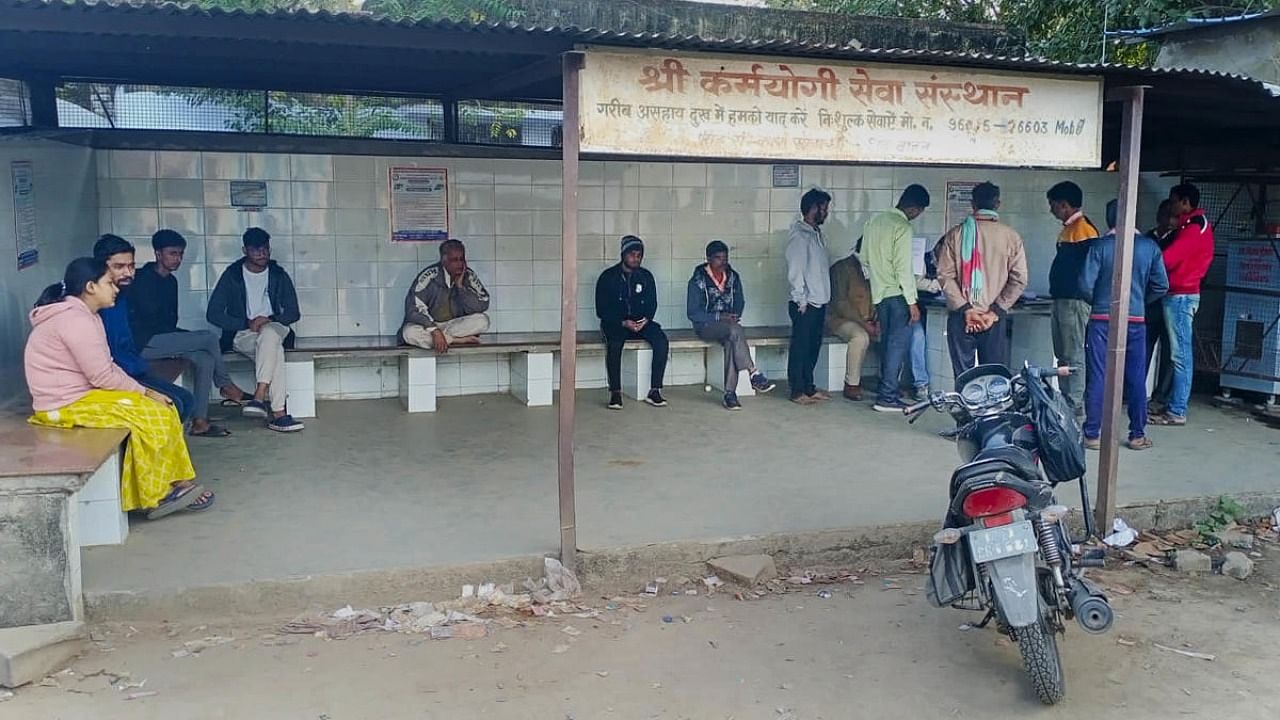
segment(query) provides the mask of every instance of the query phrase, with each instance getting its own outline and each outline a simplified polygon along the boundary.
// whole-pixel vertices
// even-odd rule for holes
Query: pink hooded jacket
[[[34,308],[29,315],[33,328],[25,347],[24,365],[27,384],[36,411],[47,411],[62,408],[82,398],[93,389],[119,390],[143,393],[145,388],[113,363],[101,319],[79,297],[67,297],[62,301]]]

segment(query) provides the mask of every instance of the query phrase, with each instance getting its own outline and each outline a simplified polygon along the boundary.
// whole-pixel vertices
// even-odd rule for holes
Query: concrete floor
[[[442,398],[437,413],[406,415],[395,400],[327,402],[302,433],[283,436],[241,419],[229,421],[236,435],[226,440],[194,439],[190,442],[200,481],[218,492],[216,508],[199,515],[181,514],[156,522],[136,521],[125,545],[85,549],[83,563],[85,592],[192,587],[317,574],[468,563],[553,551],[558,547],[555,408],[526,408],[506,395]],[[674,388],[666,410],[631,402],[622,413],[606,411],[601,391],[580,391],[577,465],[579,545],[583,549],[921,521],[941,516],[948,475],[957,461],[953,445],[934,435],[950,421],[932,412],[914,426],[841,399],[811,409],[793,405],[781,393],[744,400],[745,411],[729,414],[699,388]],[[1275,461],[1280,458],[1280,433],[1237,414],[1198,405],[1187,429],[1151,428],[1157,448],[1141,454],[1122,450],[1120,496],[1121,503],[1276,489]],[[1062,488],[1059,499],[1074,503],[1078,497],[1074,485]]]

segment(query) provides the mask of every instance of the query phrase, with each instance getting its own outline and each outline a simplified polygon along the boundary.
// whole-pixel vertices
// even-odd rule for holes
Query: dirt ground
[[[1080,718],[1246,717],[1280,707],[1274,669],[1280,665],[1280,573],[1260,561],[1258,571],[1245,583],[1220,576],[1185,578],[1163,569],[1120,568],[1092,574],[1111,590],[1119,616],[1113,631],[1090,637],[1073,625],[1061,643],[1069,685],[1065,703],[1043,710],[1022,674],[1016,649],[992,630],[962,629],[976,615],[928,606],[920,575],[864,576],[862,583],[813,586],[742,602],[728,592],[648,599],[642,612],[623,606],[592,619],[543,618],[472,641],[376,632],[341,640],[278,635],[279,623],[238,623],[204,626],[116,626],[95,628],[93,648],[68,671],[0,703],[0,718],[76,720],[214,719],[373,720],[456,718],[792,720],[907,717],[940,718]],[[213,636],[235,639],[193,655],[174,657],[183,642]],[[1211,661],[1176,653],[1177,649],[1215,655]]]

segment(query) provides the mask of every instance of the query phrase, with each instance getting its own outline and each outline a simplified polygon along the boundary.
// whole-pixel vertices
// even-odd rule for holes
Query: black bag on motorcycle
[[[967,545],[962,542],[947,544],[936,544],[931,548],[930,571],[926,589],[929,602],[939,608],[948,607],[957,602],[974,589],[973,570],[966,551]]]
[[[1075,409],[1065,397],[1041,380],[1026,376],[1026,384],[1030,397],[1030,416],[1036,427],[1041,464],[1049,480],[1055,484],[1073,481],[1084,476],[1087,470],[1083,431],[1076,418]]]

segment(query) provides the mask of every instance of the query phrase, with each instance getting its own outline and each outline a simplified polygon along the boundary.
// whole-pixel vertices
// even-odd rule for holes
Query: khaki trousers
[[[862,326],[854,321],[844,320],[837,320],[829,323],[828,332],[846,341],[846,368],[845,383],[849,385],[860,386],[862,381],[862,371],[866,353],[870,344],[870,336]]]
[[[285,357],[283,343],[290,333],[290,327],[271,321],[256,333],[248,329],[237,332],[233,340],[233,347],[235,351],[254,360],[256,383],[268,383],[271,409],[279,413],[285,410],[287,397],[287,387]]]

